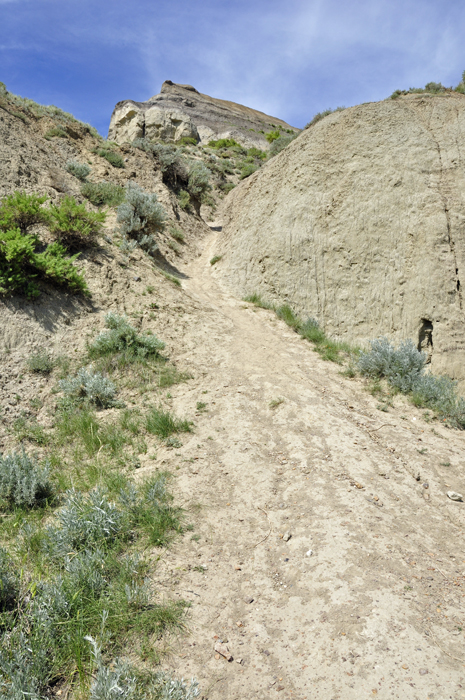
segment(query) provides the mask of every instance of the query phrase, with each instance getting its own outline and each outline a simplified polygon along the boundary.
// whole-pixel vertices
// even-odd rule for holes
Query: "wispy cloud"
[[[423,84],[431,80],[457,84],[465,65],[462,47],[465,7],[461,1],[419,0],[354,0],[350,4],[345,0],[233,0],[156,0],[132,0],[131,4],[123,0],[62,0],[0,0],[0,77],[12,90],[39,100],[51,100],[105,129],[114,103],[123,98],[145,99],[157,92],[164,79],[193,84],[202,92],[250,105],[301,127],[315,112],[327,107],[381,99],[396,89]]]

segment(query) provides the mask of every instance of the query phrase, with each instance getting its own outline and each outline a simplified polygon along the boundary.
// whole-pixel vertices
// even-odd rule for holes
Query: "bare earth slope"
[[[197,399],[207,403],[207,414],[197,414],[195,435],[177,453],[159,454],[160,463],[179,474],[178,484],[191,511],[199,504],[196,528],[201,541],[179,542],[163,560],[157,585],[192,602],[189,641],[181,638],[168,665],[183,675],[199,677],[204,697],[214,699],[273,698],[358,699],[372,697],[422,700],[465,697],[463,624],[465,587],[463,552],[464,505],[450,501],[445,494],[450,487],[463,493],[463,434],[423,423],[420,413],[397,397],[396,408],[387,414],[375,409],[376,401],[364,390],[362,381],[342,379],[337,366],[322,361],[308,345],[269,312],[244,304],[221,289],[211,276],[209,261],[216,244],[214,238],[199,259],[185,267],[187,297],[197,305],[197,322],[174,334],[173,343],[185,346],[178,359],[194,368],[196,378],[187,388],[175,386],[171,393],[177,414],[187,414]],[[213,649],[218,640],[226,640],[234,661],[228,662]],[[284,401],[273,410],[269,403],[280,397]]]
[[[465,164],[462,154],[465,147],[465,97],[455,92],[440,96],[410,95],[399,99],[362,105],[334,113],[303,132],[292,144],[231,194],[225,214],[225,236],[216,252],[225,254],[219,273],[237,296],[258,292],[268,299],[286,301],[301,315],[316,317],[329,335],[360,344],[384,334],[397,341],[408,337],[423,345],[432,336],[432,370],[465,381],[465,345],[462,289],[465,265]]]

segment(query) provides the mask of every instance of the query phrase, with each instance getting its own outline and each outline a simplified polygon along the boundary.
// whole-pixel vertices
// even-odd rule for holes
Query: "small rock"
[[[246,604],[250,604],[253,603],[254,599],[253,597],[248,597],[244,599],[244,601]]]
[[[362,489],[364,488],[362,484],[358,483],[355,483],[356,488],[358,489]]]
[[[456,492],[452,491],[448,491],[447,494],[448,498],[454,501],[461,502],[463,501],[463,496],[460,494]]]
[[[215,654],[215,659],[219,660],[220,658],[220,654],[216,653],[218,654]]]
[[[233,660],[233,658],[230,652],[228,647],[224,644],[217,642],[214,648],[216,652],[222,656],[229,662]]]
[[[283,536],[283,540],[287,542],[288,541],[291,539],[292,535],[289,531],[286,531],[284,535]]]
[[[423,483],[423,488],[427,489],[429,488],[429,484],[427,483]]]
[[[243,659],[241,658],[237,659],[236,658],[236,663],[241,664],[242,666],[243,662]]]
[[[134,276],[133,279],[135,281],[141,281],[141,277],[139,276]]]
[[[313,555],[313,551],[314,550],[310,549],[306,552],[306,556],[309,557],[311,557]]]
[[[242,621],[237,621],[236,624],[239,627],[243,627],[243,625]]]
[[[428,669],[420,669],[419,671],[420,675],[425,675],[429,673]]]
[[[421,480],[421,476],[419,472],[415,477],[415,479],[419,482]]]
[[[241,566],[237,565],[235,565],[235,570],[241,571],[239,570],[241,570]]]

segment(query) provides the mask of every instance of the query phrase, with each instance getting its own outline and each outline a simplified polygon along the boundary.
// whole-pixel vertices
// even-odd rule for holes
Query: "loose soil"
[[[135,250],[126,265],[115,245],[82,258],[93,297],[85,303],[49,289],[37,303],[12,298],[0,307],[0,339],[7,353],[2,356],[0,448],[4,452],[18,445],[11,427],[26,405],[46,431],[52,430],[56,377],[45,378],[25,372],[25,359],[40,346],[83,362],[86,340],[104,327],[104,314],[110,309],[127,314],[140,330],[151,330],[167,343],[166,355],[193,378],[163,390],[120,383],[119,398],[142,411],[154,401],[195,423],[194,433],[179,435],[182,446],[171,449],[147,435],[148,453],[140,455],[140,478],[159,468],[174,473],[173,491],[194,527],[168,549],[153,552],[156,567],[154,585],[161,599],[182,599],[192,604],[186,617],[187,633],[170,639],[161,665],[180,676],[198,678],[203,697],[211,700],[278,699],[358,700],[366,698],[417,700],[465,697],[465,559],[463,540],[465,504],[448,500],[448,489],[465,494],[463,467],[464,434],[426,420],[402,395],[394,398],[394,407],[383,413],[363,380],[343,378],[340,366],[322,360],[314,350],[272,313],[232,297],[221,286],[221,260],[210,266],[221,227],[212,224],[210,232],[201,224],[189,261],[177,263],[181,288],[168,281],[145,255]],[[214,649],[221,642],[234,658],[229,662]]]
[[[184,677],[197,676],[204,696],[216,700],[272,697],[325,700],[370,698],[439,699],[465,697],[465,561],[463,539],[465,504],[448,500],[447,490],[465,493],[463,434],[423,420],[421,413],[400,396],[388,413],[378,410],[362,379],[343,378],[339,366],[321,360],[308,344],[270,313],[232,297],[221,288],[221,262],[210,266],[218,232],[213,230],[200,257],[182,267],[186,277],[183,287],[198,313],[187,329],[173,328],[173,347],[185,346],[177,359],[194,367],[195,380],[171,389],[173,408],[178,415],[188,415],[199,400],[207,406],[197,413],[195,433],[177,451],[159,450],[157,466],[178,473],[177,490],[195,523],[194,539],[179,540],[160,560],[156,584],[170,599],[174,594],[190,602],[189,635],[175,641],[165,665]],[[214,650],[219,641],[226,644],[234,660],[228,661]]]

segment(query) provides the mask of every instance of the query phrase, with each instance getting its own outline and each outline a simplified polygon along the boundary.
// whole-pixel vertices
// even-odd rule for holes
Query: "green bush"
[[[198,141],[194,138],[190,137],[182,137],[177,143],[178,145],[183,146],[193,145],[196,146]]]
[[[82,185],[81,190],[82,195],[88,199],[93,204],[99,207],[105,205],[113,207],[117,206],[124,201],[125,193],[124,188],[116,184],[104,182],[97,183],[91,182],[86,182]]]
[[[105,408],[110,407],[115,405],[115,400],[116,388],[113,382],[99,372],[94,370],[91,364],[89,367],[84,367],[80,368],[74,377],[69,378],[59,381],[60,389],[70,398],[74,401],[79,402],[87,401],[101,407]]]
[[[68,161],[66,164],[66,170],[80,180],[84,182],[90,173],[91,169],[88,164],[82,163],[75,161]]]
[[[362,375],[372,378],[386,378],[392,386],[394,386],[404,393],[411,392],[424,369],[426,361],[424,353],[419,352],[411,340],[403,341],[396,350],[387,338],[383,337],[370,342],[371,348],[369,352],[362,352],[358,361],[358,368]]]
[[[34,194],[26,194],[25,192],[17,191],[9,195],[0,203],[0,231],[5,231],[9,229],[18,229],[24,235],[31,226],[39,224],[47,224],[50,218],[48,210],[42,206],[48,196],[41,196]]]
[[[28,357],[26,364],[28,368],[31,372],[45,374],[49,374],[52,370],[54,366],[54,362],[52,357],[43,349]]]
[[[159,249],[153,234],[164,229],[166,218],[165,209],[159,204],[156,193],[147,193],[137,184],[129,181],[126,187],[125,201],[117,209],[117,220],[120,224],[120,230],[124,238],[128,237],[149,254],[154,255]]]
[[[224,138],[222,139],[209,141],[208,146],[210,148],[216,149],[227,148],[238,147],[242,151],[243,149],[241,145],[231,138]]]
[[[267,152],[254,147],[247,149],[247,155],[256,159],[262,160],[266,160],[267,156]]]
[[[16,603],[19,595],[20,580],[18,575],[12,566],[12,562],[6,551],[0,547],[0,613],[13,609]]]
[[[57,285],[67,287],[72,293],[81,293],[85,295],[89,295],[89,291],[83,275],[77,270],[73,263],[75,262],[79,255],[79,253],[67,258],[65,248],[57,241],[47,246],[44,252],[40,253],[36,253],[31,261],[45,280]]]
[[[50,210],[50,222],[49,227],[52,234],[67,250],[79,250],[84,247],[90,245],[96,245],[98,237],[102,230],[106,217],[105,212],[88,212],[84,204],[77,204],[74,198],[66,196],[58,205],[51,205]]]
[[[0,294],[4,295],[19,292],[25,294],[29,299],[39,296],[39,289],[35,280],[42,278],[52,283],[68,287],[71,292],[89,293],[83,277],[73,265],[77,256],[67,257],[64,247],[57,242],[51,244],[39,253],[40,240],[36,233],[27,233],[29,227],[40,223],[49,225],[53,218],[51,210],[41,207],[46,198],[20,192],[16,192],[4,199],[0,207]]]
[[[281,134],[280,134],[279,130],[273,130],[265,134],[265,137],[268,142],[271,143],[276,140],[280,138]]]
[[[235,183],[229,182],[223,182],[218,184],[218,186],[220,190],[226,194],[236,187]]]
[[[67,287],[71,292],[88,294],[88,289],[83,276],[73,264],[78,256],[66,257],[66,250],[57,242],[51,244],[41,253],[36,252],[38,241],[36,236],[30,234],[22,235],[18,228],[1,233],[0,248],[0,294],[7,295],[18,291],[31,299],[39,296],[40,292],[35,280],[40,277],[54,284]]]
[[[281,135],[279,139],[275,140],[271,145],[269,153],[270,157],[272,157],[276,155],[289,145],[296,137],[296,133],[291,135],[287,134],[285,135]]]
[[[176,240],[181,242],[185,242],[185,237],[184,233],[173,224],[170,224],[169,231],[170,235]]]
[[[103,357],[112,355],[118,357],[120,364],[128,364],[160,356],[160,352],[165,347],[164,343],[153,335],[145,335],[138,333],[136,329],[130,325],[126,317],[110,312],[105,317],[105,325],[109,330],[101,332],[93,342],[88,347],[89,357],[94,358]]]
[[[54,137],[64,138],[68,138],[68,134],[66,130],[61,126],[58,125],[51,128],[45,133],[44,137],[47,141]]]
[[[211,172],[203,163],[196,161],[189,167],[188,190],[191,197],[198,201],[202,201],[205,197],[207,192],[212,189],[210,182]]]
[[[404,393],[410,395],[412,401],[416,406],[432,409],[436,415],[444,420],[454,427],[465,429],[465,400],[457,394],[457,383],[445,376],[435,376],[424,372],[426,360],[425,354],[417,350],[412,341],[408,340],[401,343],[397,349],[384,337],[370,342],[371,347],[370,351],[360,353],[358,368],[362,375],[376,379],[385,378],[389,384]]]
[[[179,205],[183,210],[188,211],[190,206],[190,196],[188,192],[182,189],[178,192],[178,197]]]
[[[44,467],[39,466],[36,460],[29,457],[23,449],[21,453],[13,452],[6,456],[0,455],[0,499],[10,507],[31,507],[36,506],[51,496],[52,491],[49,477],[50,467],[47,463]]]
[[[106,159],[113,167],[118,168],[124,168],[125,166],[124,161],[121,155],[109,149],[105,148],[97,148],[93,150],[96,154]]]
[[[246,164],[245,166],[241,168],[240,173],[239,179],[242,180],[248,177],[252,174],[258,170],[257,166],[253,164]]]
[[[143,687],[144,673],[137,672],[137,691],[128,668],[116,661],[111,672],[100,665],[95,645],[93,657],[98,669],[92,676],[89,672],[93,665],[91,640],[97,637],[105,643],[107,653],[118,654],[128,645],[132,653],[154,643],[167,628],[182,629],[185,602],[162,604],[156,602],[147,580],[151,561],[127,552],[128,544],[141,539],[144,545],[163,546],[177,533],[182,532],[180,511],[172,506],[165,486],[166,476],[161,475],[137,486],[124,482],[116,499],[111,499],[104,490],[93,490],[86,496],[78,491],[69,491],[64,505],[46,525],[23,523],[17,542],[21,557],[31,565],[30,593],[21,606],[13,607],[18,597],[17,563],[1,556],[0,575],[8,593],[0,631],[0,697],[10,700],[39,700],[50,695],[57,683],[69,682],[71,692],[97,700],[134,700],[143,698],[160,700],[166,687],[170,698],[187,696],[174,695],[166,677],[161,674],[148,674],[149,687]],[[7,565],[13,573],[6,574]]]
[[[314,125],[325,117],[335,112],[342,111],[346,109],[344,106],[340,106],[334,109],[334,110],[330,108],[321,112],[317,113],[312,119],[312,120],[305,125],[304,129],[314,126]]]

